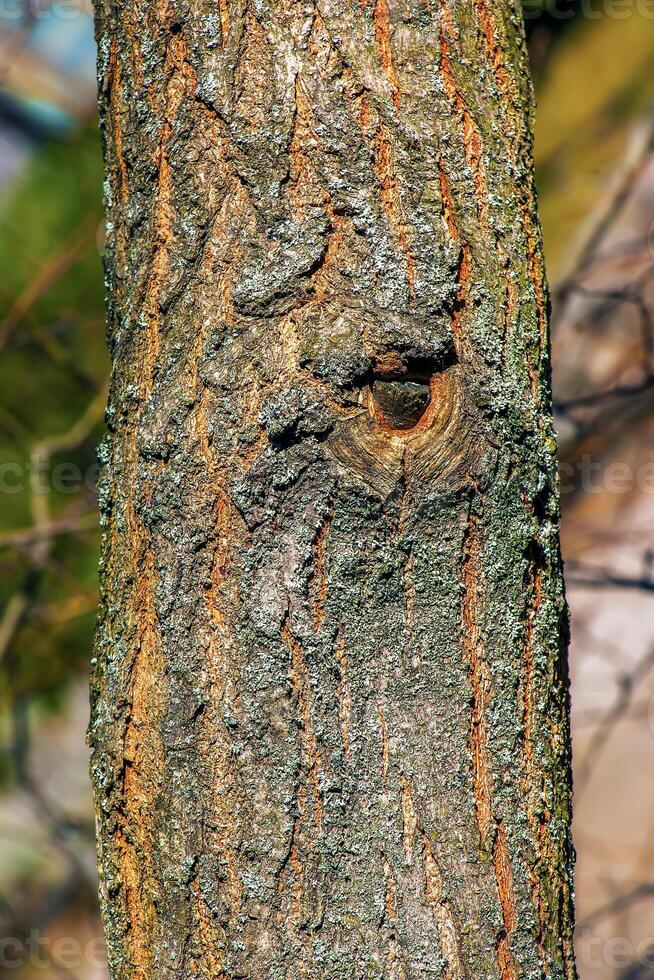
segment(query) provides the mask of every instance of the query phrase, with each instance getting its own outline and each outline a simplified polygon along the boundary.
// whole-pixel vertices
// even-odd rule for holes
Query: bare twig
[[[101,418],[106,400],[106,390],[102,389],[90,403],[82,415],[66,432],[46,438],[34,445],[30,454],[33,480],[31,500],[34,523],[31,545],[29,551],[31,566],[26,573],[19,589],[10,600],[0,623],[0,663],[6,655],[12,641],[26,616],[46,566],[52,545],[53,535],[49,531],[52,523],[49,512],[49,494],[47,486],[39,486],[34,477],[41,478],[52,456],[56,453],[74,449],[84,442]]]
[[[95,224],[87,217],[76,229],[60,250],[43,264],[35,278],[18,297],[0,325],[0,351],[4,347],[10,335],[30,308],[69,270],[94,241]]]
[[[577,925],[579,930],[589,929],[606,919],[619,914],[641,901],[654,897],[654,882],[647,882],[639,885],[627,892],[616,896],[608,902],[597,909],[583,920],[579,921]]]
[[[654,666],[654,649],[651,649],[642,659],[631,672],[620,676],[618,680],[618,690],[615,702],[597,726],[582,762],[575,773],[575,788],[578,795],[586,788],[597,765],[600,756],[618,725],[628,712],[632,702],[633,696],[639,684],[643,681]]]
[[[38,527],[33,526],[5,533],[0,535],[0,548],[18,548],[22,549],[29,548],[45,537],[52,538],[71,533],[86,531],[97,527],[97,517],[95,509],[88,510],[81,514],[75,513],[51,520]]]
[[[578,562],[568,560],[566,564],[567,572],[566,579],[568,584],[586,588],[599,589],[623,589],[649,592],[654,592],[654,579],[649,575],[636,576],[632,577],[622,576],[603,568],[597,568]]]
[[[629,198],[643,173],[654,151],[654,117],[639,122],[635,128],[619,173],[616,176],[612,189],[600,203],[583,232],[577,248],[572,254],[570,262],[570,272],[566,275],[557,292],[560,299],[567,299],[574,282],[581,272],[587,269],[595,257]]]

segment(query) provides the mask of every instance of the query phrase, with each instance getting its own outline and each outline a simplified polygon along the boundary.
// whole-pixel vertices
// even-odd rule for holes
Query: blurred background
[[[84,742],[99,542],[95,509],[96,446],[100,438],[108,366],[103,323],[101,160],[95,117],[94,48],[90,0],[0,0],[0,749],[0,974],[91,980],[107,977],[97,912],[92,809]],[[541,212],[553,298],[554,392],[561,458],[564,549],[572,617],[571,661],[576,803],[578,954],[581,980],[654,979],[654,333],[654,0],[528,0],[525,12],[538,99],[536,149]]]

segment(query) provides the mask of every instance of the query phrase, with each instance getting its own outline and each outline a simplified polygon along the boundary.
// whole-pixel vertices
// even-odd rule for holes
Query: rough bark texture
[[[532,176],[529,81],[518,0],[150,0],[98,1],[101,105],[107,164],[109,336],[114,365],[102,500],[106,533],[91,725],[103,909],[113,978],[153,978],[575,978],[571,934],[571,864],[565,608],[559,555],[555,452],[549,409],[547,297]]]

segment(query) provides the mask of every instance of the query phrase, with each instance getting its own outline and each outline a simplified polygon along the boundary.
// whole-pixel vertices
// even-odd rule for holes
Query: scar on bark
[[[408,434],[425,427],[430,420],[433,410],[437,408],[440,394],[442,372],[449,364],[449,359],[442,364],[424,360],[406,364],[398,357],[388,356],[384,359],[377,359],[369,387],[370,399],[369,407],[378,427],[392,435]]]

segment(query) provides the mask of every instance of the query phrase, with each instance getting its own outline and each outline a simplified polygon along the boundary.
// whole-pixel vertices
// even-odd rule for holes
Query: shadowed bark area
[[[101,105],[107,165],[109,336],[114,366],[101,492],[105,537],[91,728],[104,916],[113,978],[324,978],[573,979],[566,618],[559,554],[555,453],[549,405],[547,296],[533,186],[530,133],[531,99],[520,9],[498,0],[308,0],[97,2]]]

